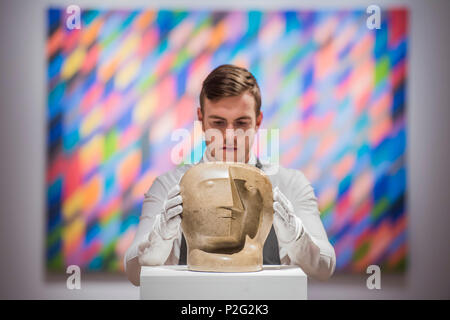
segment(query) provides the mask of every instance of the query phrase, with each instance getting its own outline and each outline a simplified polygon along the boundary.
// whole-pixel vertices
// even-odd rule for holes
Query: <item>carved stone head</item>
[[[183,200],[182,229],[186,239],[187,247],[187,262],[189,270],[204,271],[229,272],[238,272],[257,271],[262,269],[262,249],[273,222],[273,205],[272,186],[270,181],[263,171],[253,166],[241,163],[209,162],[195,165],[186,172],[180,182],[181,193]]]

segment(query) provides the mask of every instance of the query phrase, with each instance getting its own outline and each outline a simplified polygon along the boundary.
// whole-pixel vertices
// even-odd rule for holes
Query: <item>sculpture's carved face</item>
[[[203,205],[184,215],[182,219],[188,220],[195,228],[195,232],[192,233],[193,246],[207,252],[215,252],[219,249],[225,252],[239,251],[243,247],[246,233],[252,238],[254,238],[259,227],[262,204],[262,197],[260,191],[254,186],[241,179],[234,179],[231,168],[229,171],[229,177],[222,178],[206,177],[194,183],[193,187],[196,191],[191,199],[197,203],[203,203]]]
[[[241,251],[246,244],[247,236],[255,241],[262,251],[263,245],[271,226],[273,216],[272,205],[272,193],[270,181],[260,170],[248,165],[215,162],[199,164],[187,171],[180,183],[183,200],[182,226],[187,242],[189,251],[197,249],[207,253],[230,255]]]

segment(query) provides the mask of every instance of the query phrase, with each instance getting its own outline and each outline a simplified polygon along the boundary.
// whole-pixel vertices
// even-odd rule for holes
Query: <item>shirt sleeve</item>
[[[299,238],[283,246],[285,248],[280,248],[280,252],[286,252],[281,261],[285,264],[294,264],[300,266],[306,274],[320,280],[326,280],[334,273],[336,261],[335,252],[333,247],[329,241],[321,220],[318,206],[318,202],[311,184],[300,171],[296,171],[295,178],[292,182],[291,195],[289,199],[293,204],[296,216],[299,218],[303,227],[303,231]]]
[[[129,280],[135,285],[139,285],[140,279],[140,273],[141,265],[139,264],[138,257],[139,244],[148,239],[149,235],[153,229],[154,223],[158,214],[162,212],[164,200],[167,194],[167,190],[162,183],[159,178],[156,178],[149,190],[144,196],[142,210],[138,225],[133,242],[132,243],[126,252],[124,259],[124,265],[126,274]],[[177,257],[175,257],[175,251],[171,246],[167,249],[171,251],[165,264],[173,264]]]

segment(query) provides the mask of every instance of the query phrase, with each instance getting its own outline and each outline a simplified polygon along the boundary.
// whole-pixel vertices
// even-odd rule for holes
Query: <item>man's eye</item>
[[[215,121],[212,123],[216,126],[220,126],[224,125],[224,122],[222,121]]]
[[[239,127],[248,126],[249,123],[247,122],[240,121],[235,124]]]

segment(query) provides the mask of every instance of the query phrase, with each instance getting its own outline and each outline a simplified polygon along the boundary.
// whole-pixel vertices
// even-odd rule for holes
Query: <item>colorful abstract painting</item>
[[[200,138],[201,129],[195,123],[201,83],[206,75],[219,64],[232,63],[247,67],[258,80],[262,93],[263,128],[280,130],[280,162],[283,166],[301,170],[311,182],[318,197],[322,220],[337,256],[337,272],[364,272],[369,265],[378,264],[385,271],[404,271],[407,265],[406,96],[408,27],[408,13],[402,9],[382,10],[380,29],[369,29],[366,23],[368,15],[364,9],[339,11],[321,10],[279,11],[82,10],[80,28],[70,30],[66,25],[67,14],[65,8],[48,8],[46,49],[47,67],[47,166],[46,262],[48,271],[61,271],[73,263],[86,271],[123,271],[123,257],[134,236],[141,211],[143,196],[157,176],[177,166],[171,159],[171,153],[177,142],[170,136],[176,128],[185,128]],[[194,138],[189,142],[192,152],[182,156],[196,162],[201,156],[204,145],[199,138]]]

